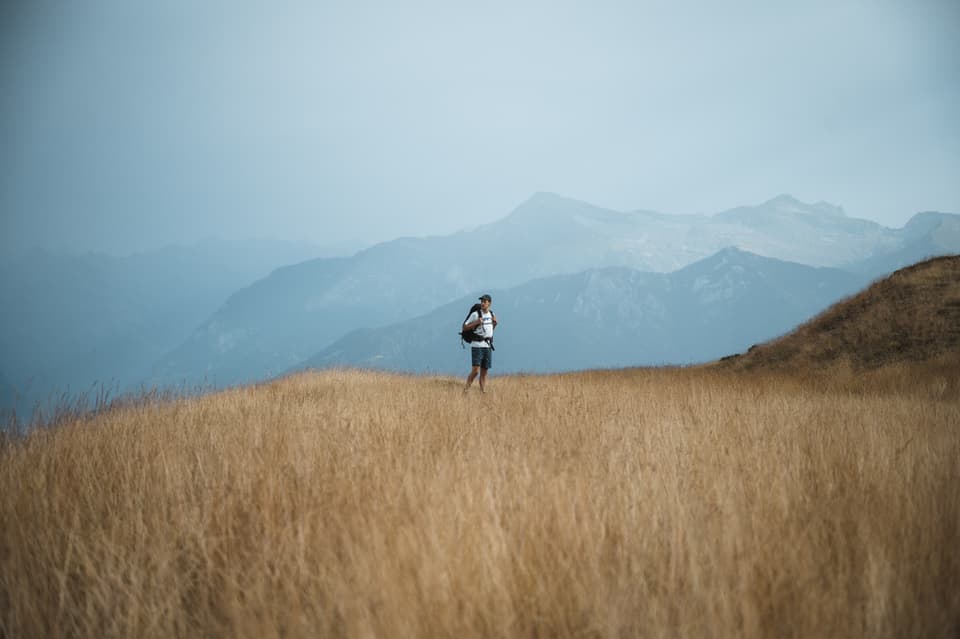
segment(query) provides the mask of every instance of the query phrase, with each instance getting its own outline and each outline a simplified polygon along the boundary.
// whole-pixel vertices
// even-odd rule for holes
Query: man
[[[492,299],[490,295],[485,294],[480,297],[480,310],[470,314],[464,322],[464,329],[473,330],[479,341],[471,341],[471,353],[472,369],[466,380],[465,394],[479,374],[480,393],[485,393],[485,385],[488,371],[492,366],[492,345],[494,329],[497,325],[496,315],[490,310]]]

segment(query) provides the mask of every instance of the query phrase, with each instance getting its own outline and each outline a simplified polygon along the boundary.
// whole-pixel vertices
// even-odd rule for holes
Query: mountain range
[[[643,272],[625,267],[608,267],[535,280],[519,286],[492,292],[500,325],[495,336],[495,365],[499,372],[547,372],[587,368],[692,363],[717,358],[780,335],[839,299],[856,292],[869,280],[865,276],[831,268],[809,266],[762,257],[729,247],[710,257],[668,274]],[[373,329],[358,330],[348,334],[296,368],[323,368],[333,366],[371,367],[392,370],[457,373],[465,369],[467,358],[457,346],[458,325],[475,298],[465,297],[416,318]]]
[[[504,347],[497,363],[505,370],[557,370],[578,367],[702,361],[776,335],[872,279],[927,256],[960,252],[960,216],[934,212],[918,213],[901,230],[846,216],[841,208],[821,202],[808,205],[786,195],[711,215],[672,215],[649,211],[613,211],[549,193],[537,193],[501,220],[445,236],[394,239],[349,255],[291,243],[206,243],[122,258],[95,255],[64,257],[35,252],[0,265],[0,295],[10,303],[0,320],[0,369],[20,397],[20,408],[65,392],[82,392],[97,383],[118,384],[121,391],[146,387],[222,386],[264,379],[306,365],[371,365],[413,370],[460,370],[462,357],[456,344],[440,355],[471,301],[479,292],[493,292],[505,320],[497,342]],[[568,343],[572,334],[577,344],[550,350],[539,345]],[[419,341],[438,331],[445,335],[438,341]]]
[[[888,229],[870,221],[849,218],[837,207],[823,203],[805,204],[785,194],[754,207],[741,207],[710,216],[675,216],[645,211],[617,212],[547,193],[539,193],[497,222],[447,236],[388,241],[344,259],[319,259],[284,267],[234,295],[182,345],[158,363],[153,378],[156,384],[172,379],[206,380],[222,386],[276,375],[308,360],[351,331],[390,326],[482,290],[511,288],[532,280],[615,266],[641,272],[673,272],[730,246],[762,256],[814,266],[838,267],[877,277],[906,250],[928,241],[939,224],[955,224],[958,216],[934,213],[901,229]],[[960,243],[947,234],[945,250],[960,250]]]

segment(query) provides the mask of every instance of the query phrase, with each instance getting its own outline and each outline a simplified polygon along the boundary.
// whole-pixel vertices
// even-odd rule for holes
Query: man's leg
[[[479,365],[477,365],[472,367],[471,371],[468,376],[466,380],[466,385],[464,389],[465,391],[470,388],[471,385],[480,373],[481,376],[481,390],[483,386],[483,376],[485,376],[485,370],[481,374],[481,369]]]
[[[480,365],[480,373],[479,382],[482,393],[485,393],[485,386],[489,368],[492,366],[492,351],[489,349],[483,349]]]
[[[474,380],[480,372],[480,366],[482,363],[481,354],[478,348],[471,347],[471,360],[472,368],[466,380],[466,383],[464,388],[464,392],[467,392]]]

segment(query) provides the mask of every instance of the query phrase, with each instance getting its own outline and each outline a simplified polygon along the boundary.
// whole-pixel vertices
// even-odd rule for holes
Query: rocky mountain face
[[[264,378],[295,366],[352,330],[383,327],[413,317],[482,289],[514,287],[534,279],[618,266],[641,272],[672,272],[729,246],[772,258],[818,266],[851,266],[878,254],[891,256],[912,240],[919,228],[889,229],[869,221],[847,218],[840,209],[824,203],[804,204],[789,196],[781,196],[757,206],[736,208],[713,216],[674,216],[645,211],[619,212],[540,192],[499,222],[444,237],[404,238],[374,246],[349,258],[315,260],[277,270],[269,277],[237,293],[177,349],[156,364],[153,380],[161,384],[170,380],[206,380],[221,386]],[[872,275],[886,262],[882,259],[860,271]]]
[[[610,267],[541,279],[492,293],[500,324],[495,340],[495,366],[499,372],[552,372],[588,367],[608,367],[691,363],[709,360],[740,351],[785,332],[846,295],[853,294],[869,281],[867,277],[832,268],[818,268],[775,260],[729,248],[670,274],[647,273],[624,267]],[[353,331],[305,362],[301,367],[354,366],[425,372],[460,373],[466,369],[467,353],[456,347],[458,324],[474,299],[467,296],[421,316],[379,328]]]

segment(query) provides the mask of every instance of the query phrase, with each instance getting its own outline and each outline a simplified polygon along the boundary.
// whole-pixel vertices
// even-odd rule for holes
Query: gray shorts
[[[473,366],[479,366],[484,369],[488,369],[492,368],[492,348],[487,348],[471,347],[471,358]]]

